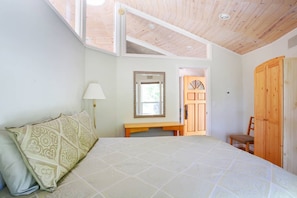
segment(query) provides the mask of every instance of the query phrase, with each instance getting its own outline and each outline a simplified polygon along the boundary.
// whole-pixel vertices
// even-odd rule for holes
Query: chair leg
[[[233,145],[233,140],[234,139],[230,138],[230,144]]]
[[[249,143],[246,143],[246,146],[245,151],[249,152]]]

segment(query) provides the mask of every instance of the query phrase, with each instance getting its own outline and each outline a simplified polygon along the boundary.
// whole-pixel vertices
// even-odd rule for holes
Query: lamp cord
[[[93,103],[93,111],[94,125],[95,130],[96,128],[96,110],[95,112],[96,106],[96,101],[94,98]]]

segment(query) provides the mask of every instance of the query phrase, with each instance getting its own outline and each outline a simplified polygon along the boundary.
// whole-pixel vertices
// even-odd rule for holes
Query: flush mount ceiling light
[[[154,28],[155,30],[155,25],[151,23],[149,24],[148,25],[149,29],[153,30]]]
[[[230,15],[226,13],[221,13],[220,15],[219,13],[219,18],[222,20],[229,20],[230,19]]]
[[[187,48],[186,49],[190,50],[194,47],[190,45],[189,45],[185,47]]]
[[[88,5],[95,6],[100,6],[104,4],[105,2],[105,0],[86,0],[86,2]]]

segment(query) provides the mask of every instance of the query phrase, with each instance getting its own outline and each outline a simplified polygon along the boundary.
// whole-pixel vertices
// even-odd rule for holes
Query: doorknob
[[[185,120],[188,119],[188,105],[185,105]]]

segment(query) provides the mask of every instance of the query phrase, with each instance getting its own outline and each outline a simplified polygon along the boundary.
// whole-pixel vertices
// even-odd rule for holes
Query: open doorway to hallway
[[[184,123],[184,135],[208,135],[208,117],[209,119],[208,113],[210,106],[208,103],[209,101],[208,81],[209,73],[208,69],[181,68],[179,69],[180,93],[180,122]]]

